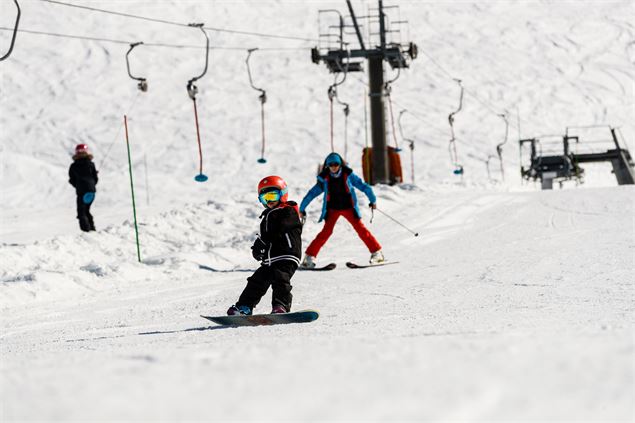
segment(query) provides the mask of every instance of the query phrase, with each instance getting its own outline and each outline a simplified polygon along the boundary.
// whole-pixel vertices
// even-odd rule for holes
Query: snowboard
[[[336,268],[336,263],[330,263],[326,265],[321,267],[317,267],[311,268],[299,266],[298,270],[309,271],[328,271],[332,270]]]
[[[312,310],[303,310],[289,313],[271,314],[241,315],[223,316],[208,316],[200,315],[204,318],[223,326],[251,326],[270,325],[294,323],[304,323],[311,322],[318,319],[319,315],[318,311]]]
[[[360,269],[372,267],[376,267],[400,263],[396,261],[384,261],[384,262],[373,264],[357,264],[353,262],[346,262],[346,266],[349,268],[354,269]]]

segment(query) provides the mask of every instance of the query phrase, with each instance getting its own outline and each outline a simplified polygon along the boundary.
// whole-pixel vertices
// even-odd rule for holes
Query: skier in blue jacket
[[[370,202],[369,206],[374,209],[376,205],[376,198],[371,187],[355,174],[351,168],[347,166],[341,156],[337,153],[330,153],[325,160],[323,170],[317,177],[317,182],[308,192],[302,200],[299,210],[302,216],[306,217],[306,209],[310,202],[319,195],[323,194],[322,212],[319,221],[325,220],[323,228],[305,251],[305,257],[301,266],[307,268],[315,268],[315,260],[320,250],[332,234],[335,225],[339,217],[344,217],[353,227],[360,238],[365,244],[371,253],[370,264],[382,263],[384,259],[380,244],[362,222],[356,194],[354,188],[358,189],[366,195]]]

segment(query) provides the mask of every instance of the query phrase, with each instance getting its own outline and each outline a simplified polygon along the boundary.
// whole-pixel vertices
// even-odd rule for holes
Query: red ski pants
[[[306,250],[306,254],[315,257],[317,256],[320,250],[330,237],[332,235],[334,227],[339,217],[342,216],[352,225],[360,238],[365,244],[371,253],[381,250],[381,246],[375,238],[365,226],[362,221],[355,216],[353,209],[339,210],[335,210],[329,209],[322,229],[310,244]]]

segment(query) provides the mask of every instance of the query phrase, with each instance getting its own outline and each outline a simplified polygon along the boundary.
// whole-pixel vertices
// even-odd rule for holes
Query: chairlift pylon
[[[261,157],[256,161],[263,164],[267,162],[264,156],[265,148],[265,116],[264,105],[267,99],[266,92],[264,89],[256,87],[253,82],[252,76],[250,68],[249,62],[251,55],[254,51],[258,50],[257,48],[247,49],[248,54],[245,63],[246,61],[247,70],[250,84],[253,89],[260,92],[259,98],[261,106],[261,133],[262,137],[261,146]]]
[[[9,57],[14,47],[18,29],[21,14],[21,10],[17,0],[13,0],[17,8],[17,12],[16,19],[10,45],[8,50],[7,53],[0,58],[0,61],[3,61]]]
[[[196,96],[198,93],[198,89],[194,83],[195,82],[206,74],[208,68],[209,56],[209,38],[203,27],[204,23],[191,23],[187,25],[194,28],[199,28],[202,32],[206,39],[206,47],[205,66],[203,71],[200,75],[190,79],[187,84],[187,89],[188,95],[193,101],[198,146],[199,152],[199,173],[194,179],[198,182],[204,182],[208,180],[208,177],[203,172],[203,163],[201,142],[196,100]]]
[[[126,62],[128,74],[132,79],[139,81],[137,85],[138,89],[143,92],[147,92],[148,86],[146,78],[140,77],[136,77],[131,74],[129,59],[129,55],[134,48],[138,46],[143,44],[143,42],[131,43],[130,47],[126,54]]]

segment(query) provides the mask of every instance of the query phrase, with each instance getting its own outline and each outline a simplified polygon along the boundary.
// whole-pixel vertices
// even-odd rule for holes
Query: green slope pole
[[[138,261],[141,262],[140,248],[139,241],[137,221],[135,200],[133,180],[131,159],[129,141],[127,120],[127,116],[124,114],[124,122],[126,139],[128,159],[130,180],[132,199],[133,211],[135,232],[136,236],[136,241]]]

